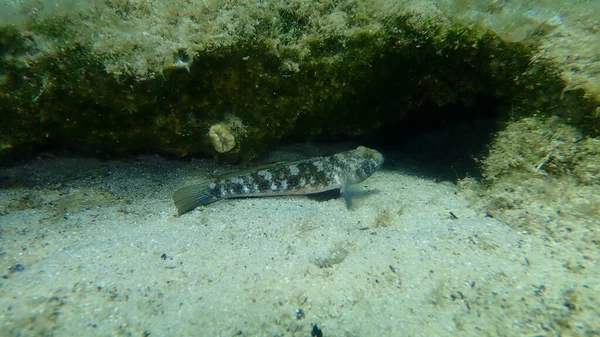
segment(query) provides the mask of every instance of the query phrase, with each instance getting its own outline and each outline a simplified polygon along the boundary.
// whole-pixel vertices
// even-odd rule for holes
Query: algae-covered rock
[[[597,96],[592,85],[565,83],[563,64],[549,54],[548,38],[558,30],[569,31],[566,23],[552,19],[552,12],[534,13],[499,2],[481,7],[464,0],[453,5],[436,1],[256,1],[108,1],[66,2],[50,7],[34,1],[4,3],[0,36],[0,148],[9,151],[33,144],[64,148],[87,154],[119,153],[143,150],[186,156],[213,153],[216,149],[208,130],[232,115],[244,122],[243,142],[236,138],[234,151],[243,159],[250,159],[276,142],[291,137],[305,137],[313,135],[350,136],[369,134],[386,124],[398,122],[428,105],[440,106],[458,104],[473,110],[481,96],[493,96],[499,102],[499,120],[539,113],[547,116],[556,115],[590,135],[598,134],[599,125]],[[518,16],[536,26],[519,39],[508,22]]]

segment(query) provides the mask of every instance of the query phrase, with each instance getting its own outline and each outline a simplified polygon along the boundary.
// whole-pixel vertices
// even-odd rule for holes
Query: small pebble
[[[11,273],[20,272],[24,271],[25,267],[21,264],[17,264],[15,265],[10,267],[9,270]]]

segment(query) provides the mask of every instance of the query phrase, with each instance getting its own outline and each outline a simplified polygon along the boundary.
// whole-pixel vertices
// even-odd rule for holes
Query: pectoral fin
[[[352,207],[352,202],[357,193],[357,185],[344,184],[341,189],[342,193],[347,209],[351,209]]]

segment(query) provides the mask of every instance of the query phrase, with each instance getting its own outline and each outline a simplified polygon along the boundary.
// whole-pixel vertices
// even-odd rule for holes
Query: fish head
[[[356,156],[352,170],[352,172],[348,178],[347,184],[350,185],[362,182],[363,181],[372,175],[380,168],[384,161],[384,157],[381,153],[377,151],[363,146],[359,146],[356,150],[354,150]]]

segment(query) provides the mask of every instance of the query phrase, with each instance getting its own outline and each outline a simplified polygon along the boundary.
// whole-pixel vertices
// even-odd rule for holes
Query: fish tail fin
[[[218,200],[212,193],[211,195],[211,190],[207,184],[197,184],[193,185],[187,186],[176,191],[173,196],[174,203],[179,215],[181,215],[192,210],[201,205],[206,205],[214,202]]]

